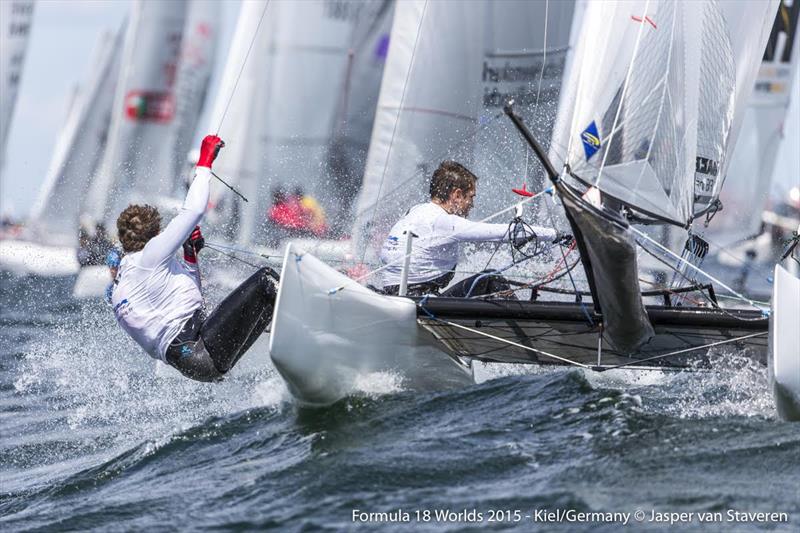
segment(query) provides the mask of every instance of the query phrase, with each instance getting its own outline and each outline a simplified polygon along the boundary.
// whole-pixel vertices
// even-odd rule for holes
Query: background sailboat
[[[48,171],[30,215],[28,223],[19,239],[0,241],[0,269],[22,275],[31,274],[50,277],[77,274],[79,267],[76,254],[78,237],[80,206],[88,191],[106,146],[114,93],[120,68],[123,28],[114,36],[107,33],[101,37],[96,48],[93,70],[85,85],[77,89],[64,125],[59,135]]]
[[[800,13],[800,2],[781,2],[767,44],[750,101],[744,117],[741,135],[734,153],[725,185],[720,194],[722,209],[707,226],[702,220],[693,225],[713,246],[710,254],[712,263],[706,265],[713,273],[735,277],[738,290],[767,297],[769,290],[767,279],[770,274],[770,267],[780,252],[780,243],[773,241],[773,234],[788,234],[796,228],[798,221],[774,232],[770,226],[765,232],[762,217],[768,207],[773,180],[787,170],[776,166],[778,154],[784,143],[784,129],[797,75],[797,66],[800,61],[800,40],[796,35]]]
[[[388,40],[388,30],[395,2],[309,2],[247,2],[243,4],[223,78],[209,126],[210,131],[217,131],[229,143],[215,164],[215,171],[235,185],[250,201],[246,204],[216,183],[211,202],[216,207],[209,219],[224,239],[244,246],[278,242],[282,236],[265,224],[275,190],[290,192],[297,188],[314,197],[329,215],[335,227],[333,234],[339,233],[341,222],[349,217],[354,194],[360,184]]]
[[[11,0],[0,3],[0,172],[3,170],[7,137],[14,111],[19,83],[22,73],[33,16],[34,6],[34,0]]]

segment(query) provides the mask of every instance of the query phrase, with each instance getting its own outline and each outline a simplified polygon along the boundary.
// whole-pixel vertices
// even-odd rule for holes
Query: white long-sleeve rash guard
[[[164,360],[167,348],[186,322],[203,304],[198,266],[178,259],[175,254],[204,215],[208,204],[210,189],[210,168],[197,167],[192,185],[187,193],[183,206],[162,232],[148,242],[141,251],[125,255],[119,267],[111,299],[114,312],[120,326],[153,358]]]
[[[407,231],[412,231],[417,237],[413,239],[408,278],[408,284],[425,283],[453,271],[458,261],[460,243],[471,242],[502,241],[508,237],[509,224],[493,224],[470,221],[462,217],[448,213],[440,206],[431,202],[412,207],[402,219],[394,225],[382,247],[380,258],[383,264],[388,266],[383,272],[383,286],[399,285],[406,248]],[[556,231],[548,228],[534,227],[537,236],[549,242],[556,238]]]

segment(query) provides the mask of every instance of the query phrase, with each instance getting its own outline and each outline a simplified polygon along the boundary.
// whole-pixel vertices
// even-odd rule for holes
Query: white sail
[[[8,133],[12,119],[30,31],[34,7],[34,0],[8,0],[0,2],[0,172],[3,167]]]
[[[574,86],[574,98],[560,106],[558,142],[568,148],[561,161],[586,182],[647,215],[682,225],[716,198],[724,180],[760,59],[777,5],[776,1],[728,2],[678,2],[655,0],[611,0],[589,3],[568,84]]]
[[[720,194],[723,210],[715,216],[705,234],[713,244],[725,247],[754,235],[760,231],[762,214],[768,201],[778,151],[782,143],[784,125],[787,115],[800,57],[800,39],[796,35],[800,10],[800,2],[782,1],[779,7],[744,118],[739,140],[733,154],[725,185]]]
[[[430,174],[443,159],[455,159],[467,165],[480,177],[478,216],[508,204],[511,185],[519,186],[530,170],[516,133],[505,118],[497,118],[508,99],[514,99],[520,111],[548,141],[555,112],[574,13],[575,2],[492,2],[424,1],[398,2],[391,37],[392,44],[385,69],[363,185],[357,206],[357,217],[353,231],[355,247],[360,256],[379,247],[390,226],[413,204],[427,199]]]
[[[51,238],[60,243],[71,242],[77,239],[81,201],[86,195],[106,145],[114,95],[120,67],[123,28],[116,35],[104,34],[100,39],[92,64],[94,68],[89,79],[74,98],[65,124],[59,136],[47,174],[31,212],[30,226],[37,241],[47,243]]]
[[[330,185],[339,200],[331,213],[332,225],[336,234],[348,233],[352,222],[352,212],[363,178],[383,71],[390,44],[390,36],[395,4],[394,0],[381,0],[367,3],[358,11],[348,44],[347,64],[333,125],[333,131],[328,150],[327,160],[330,176]]]
[[[95,221],[111,221],[127,203],[146,203],[157,204],[173,191],[174,176],[160,174],[154,166],[155,160],[175,121],[176,105],[174,92],[183,31],[186,19],[187,5],[186,1],[156,2],[137,0],[132,4],[132,15],[125,39],[121,72],[115,97],[108,145],[98,175],[88,196],[85,211]]]
[[[173,185],[178,190],[168,191],[180,197],[183,193],[183,180],[181,175],[188,153],[193,147],[193,143],[200,116],[205,102],[216,53],[220,30],[219,12],[220,4],[215,0],[191,0],[189,4],[181,44],[173,93],[175,102],[175,117],[170,126],[166,139],[156,153],[153,168],[154,174],[173,180]]]
[[[213,202],[230,204],[227,219],[236,222],[230,237],[246,243],[261,236],[261,224],[265,219],[273,187],[302,187],[317,198],[324,207],[331,209],[337,202],[336,193],[328,182],[327,156],[348,64],[348,44],[360,12],[368,4],[352,1],[315,0],[302,2],[274,1],[269,3],[244,1],[226,69],[226,85],[221,88],[210,125],[228,144],[215,165],[216,172],[235,183],[250,201],[245,207],[217,185]]]

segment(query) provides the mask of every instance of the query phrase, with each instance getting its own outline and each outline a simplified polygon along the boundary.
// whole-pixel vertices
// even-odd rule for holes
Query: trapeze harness
[[[383,292],[397,295],[409,231],[414,234],[408,274],[408,295],[417,296],[428,294],[438,294],[442,296],[459,297],[489,293],[510,289],[509,285],[502,276],[493,275],[486,271],[476,274],[461,281],[444,291],[453,279],[458,261],[460,244],[466,242],[494,242],[507,240],[509,236],[509,225],[474,222],[454,214],[450,214],[437,204],[430,202],[412,207],[401,220],[394,225],[381,250],[380,259],[386,267],[383,271]],[[534,227],[536,235],[546,241],[555,240],[557,233],[554,229]]]
[[[211,170],[205,167],[197,167],[194,179],[181,209],[160,234],[150,240],[141,251],[126,255],[121,261],[111,296],[111,304],[119,324],[149,355],[174,367],[187,377],[200,381],[218,381],[234,366],[270,323],[276,295],[275,281],[279,276],[271,269],[266,267],[258,270],[224,299],[208,317],[204,317],[199,265],[179,260],[175,254],[204,215],[209,197]]]

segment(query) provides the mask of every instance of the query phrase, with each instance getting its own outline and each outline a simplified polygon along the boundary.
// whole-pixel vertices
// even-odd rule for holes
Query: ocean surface
[[[365,380],[362,391],[326,409],[303,409],[296,406],[269,362],[265,343],[259,342],[223,384],[195,384],[148,357],[119,330],[108,308],[100,301],[73,301],[70,281],[1,278],[0,283],[0,531],[266,530],[289,531],[413,530],[450,531],[506,530],[555,531],[797,531],[800,526],[800,425],[778,421],[773,410],[766,369],[732,352],[720,352],[717,373],[608,373],[478,365],[479,384],[457,391],[417,394],[404,390],[402,376],[387,374]]]

